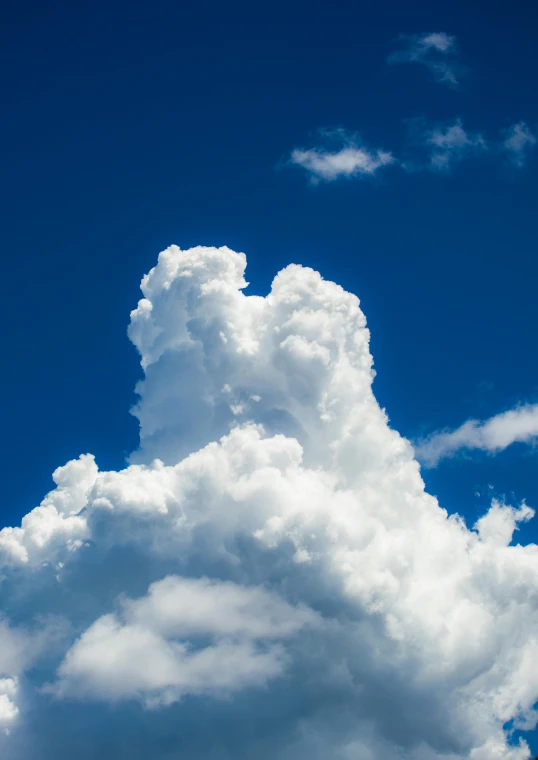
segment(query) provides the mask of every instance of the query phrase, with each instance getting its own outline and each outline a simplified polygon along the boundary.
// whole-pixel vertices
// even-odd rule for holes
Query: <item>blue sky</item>
[[[136,351],[126,337],[130,311],[137,306],[141,278],[166,246],[225,246],[247,253],[248,294],[267,295],[275,273],[291,262],[311,267],[359,297],[369,325],[376,377],[372,389],[395,429],[412,442],[470,419],[486,419],[522,404],[537,403],[536,233],[538,150],[533,150],[532,135],[538,135],[536,9],[524,2],[352,3],[180,3],[155,1],[151,3],[5,3],[1,34],[3,111],[2,249],[4,282],[3,463],[2,526],[17,525],[52,486],[51,471],[83,452],[92,452],[101,470],[119,470],[138,445],[138,421],[128,412],[137,401],[133,386],[143,376]],[[488,507],[492,497],[538,506],[535,452],[531,444],[516,443],[494,456],[484,451],[461,452],[422,472],[428,489],[449,512],[460,512],[471,525]],[[308,170],[310,158],[334,155],[345,149],[359,152],[368,169],[345,176],[318,176]],[[528,137],[519,151],[506,147],[518,124]],[[445,34],[449,51],[423,44],[430,33]],[[518,534],[525,543],[537,537],[532,520]],[[465,132],[459,143],[448,130],[459,125]],[[378,167],[378,149],[392,156]]]
[[[532,155],[521,171],[489,157],[465,160],[448,175],[389,173],[376,179],[310,187],[300,172],[281,167],[294,147],[314,144],[317,129],[340,127],[360,134],[367,144],[403,151],[410,119],[423,118],[433,125],[461,118],[471,129],[493,133],[522,120],[537,124],[534,10],[525,3],[379,5],[278,3],[257,10],[242,4],[194,6],[157,2],[153,4],[6,5],[3,28],[4,156],[3,238],[6,311],[11,316],[4,349],[9,368],[3,375],[6,480],[2,519],[6,525],[24,514],[46,488],[57,462],[91,449],[104,467],[118,466],[137,441],[137,424],[128,414],[138,373],[136,355],[124,337],[127,314],[137,300],[139,278],[166,244],[225,244],[249,254],[248,278],[253,292],[266,293],[275,271],[291,261],[311,265],[359,295],[371,328],[379,398],[399,431],[408,436],[496,413],[519,402],[536,400],[535,217],[536,162]],[[457,35],[461,61],[470,71],[457,91],[437,85],[420,65],[386,66],[400,34],[419,34],[432,29]],[[496,488],[537,502],[533,458],[518,452],[495,459]],[[473,489],[493,476],[486,461],[435,472],[435,489],[474,508]],[[21,478],[31,460],[33,476]]]

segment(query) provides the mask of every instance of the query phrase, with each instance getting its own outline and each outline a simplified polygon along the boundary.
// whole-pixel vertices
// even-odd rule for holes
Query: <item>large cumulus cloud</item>
[[[0,719],[2,756],[12,760],[55,759],[59,757],[210,760],[240,759],[431,760],[523,760],[530,756],[525,742],[514,743],[505,725],[533,728],[538,694],[538,547],[512,545],[513,530],[532,510],[495,503],[472,530],[426,493],[411,445],[392,429],[372,393],[373,372],[368,330],[357,298],[311,270],[291,265],[277,275],[267,298],[243,295],[245,256],[227,249],[170,247],[142,282],[143,298],[132,313],[129,334],[140,353],[146,377],[139,385],[140,446],[121,472],[99,472],[92,455],[84,455],[54,472],[56,487],[18,526],[0,532],[2,615],[0,622]]]

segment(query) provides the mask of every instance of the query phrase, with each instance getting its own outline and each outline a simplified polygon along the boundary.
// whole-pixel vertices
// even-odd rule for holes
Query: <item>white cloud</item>
[[[510,155],[511,159],[515,165],[520,167],[524,165],[529,151],[535,147],[537,141],[536,137],[525,122],[520,122],[513,125],[507,130],[505,138],[502,145],[503,149]]]
[[[340,149],[332,151],[324,148],[294,149],[291,154],[290,163],[302,167],[309,175],[313,183],[334,181],[343,178],[356,178],[375,175],[384,166],[395,165],[409,172],[429,170],[439,172],[449,172],[455,163],[487,153],[492,156],[498,157],[500,151],[508,154],[516,166],[523,166],[529,152],[536,143],[536,139],[524,121],[514,125],[507,131],[504,141],[488,140],[479,132],[468,131],[459,118],[452,122],[434,127],[426,127],[422,119],[411,120],[411,141],[413,149],[406,160],[397,160],[390,151],[371,151],[362,146],[344,130],[322,131],[322,135],[339,139],[344,145]]]
[[[401,38],[404,43],[403,49],[392,53],[387,59],[389,63],[415,63],[420,64],[427,68],[436,82],[443,83],[456,88],[459,84],[459,78],[464,71],[463,67],[457,62],[457,52],[456,37],[440,32],[420,35],[405,36]]]
[[[426,491],[412,446],[390,427],[373,394],[369,333],[357,298],[309,269],[291,265],[278,274],[267,297],[243,295],[245,256],[227,249],[170,247],[142,283],[144,297],[132,314],[130,332],[146,371],[136,412],[141,424],[140,448],[121,472],[98,472],[92,457],[84,456],[55,472],[57,487],[17,528],[1,531],[2,597],[8,631],[23,631],[30,643],[43,630],[41,644],[14,664],[6,657],[3,678],[17,680],[17,693],[5,694],[18,711],[0,742],[2,755],[12,760],[55,760],[59,757],[161,760],[179,755],[186,760],[326,760],[371,760],[385,756],[406,760],[527,760],[527,744],[512,745],[504,724],[533,727],[538,693],[537,604],[538,548],[509,545],[518,521],[531,517],[529,508],[495,504],[472,531],[456,516],[450,517]]]
[[[505,505],[496,500],[493,500],[490,510],[482,517],[477,522],[475,527],[481,538],[490,543],[495,543],[501,546],[507,546],[510,542],[519,522],[524,522],[530,520],[534,515],[534,510],[524,504],[517,509]]]
[[[455,430],[437,432],[417,445],[417,455],[426,466],[434,466],[443,458],[453,456],[460,450],[480,450],[496,453],[516,442],[530,443],[538,437],[538,404],[520,406],[499,414],[485,421],[469,420]]]
[[[286,664],[285,651],[275,642],[289,638],[305,626],[317,623],[317,616],[310,610],[293,608],[278,597],[260,588],[246,588],[233,583],[170,576],[150,586],[148,594],[140,599],[121,601],[119,613],[105,615],[90,626],[67,653],[59,669],[60,681],[51,690],[59,695],[81,698],[91,695],[107,700],[141,697],[149,705],[170,704],[189,694],[221,696],[239,690],[262,685],[282,672]],[[202,637],[202,643],[193,648],[192,641]]]
[[[17,683],[16,679],[10,678],[0,678],[0,726],[6,734],[8,733],[10,724],[17,718],[19,712],[14,700],[17,695]]]
[[[429,147],[431,152],[430,159],[430,169],[443,171],[449,169],[453,163],[475,154],[479,153],[487,149],[487,145],[483,137],[479,133],[472,134],[464,130],[461,120],[457,120],[444,128],[435,128],[426,134],[426,143]]]
[[[337,151],[332,152],[317,148],[308,150],[294,149],[291,154],[290,162],[304,168],[311,176],[314,181],[333,181],[340,178],[348,178],[375,174],[380,168],[392,164],[395,160],[391,153],[383,150],[371,151],[352,142]]]

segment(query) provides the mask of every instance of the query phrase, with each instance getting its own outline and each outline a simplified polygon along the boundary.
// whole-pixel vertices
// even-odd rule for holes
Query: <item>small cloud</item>
[[[419,50],[426,51],[435,50],[443,53],[447,53],[455,49],[455,37],[447,35],[446,33],[430,33],[418,39],[418,46]]]
[[[443,128],[437,128],[426,134],[426,142],[431,149],[430,168],[434,170],[448,170],[453,163],[475,153],[487,149],[487,145],[483,137],[478,133],[471,134],[464,129],[461,120],[456,120],[453,124]]]
[[[400,38],[405,44],[403,49],[392,53],[386,61],[391,64],[404,63],[419,63],[428,69],[436,82],[443,83],[455,88],[459,85],[459,77],[466,70],[457,61],[457,52],[456,38],[443,32],[418,35],[408,35]]]
[[[316,180],[333,181],[342,177],[349,177],[367,174],[372,175],[380,168],[394,162],[394,158],[390,152],[380,151],[372,152],[360,147],[346,147],[337,152],[326,152],[316,149],[303,150],[295,149],[291,155],[291,162],[301,166],[313,175]]]
[[[333,133],[321,133],[330,136],[336,136],[344,143],[343,147],[332,151],[324,148],[300,149],[293,149],[290,158],[290,163],[300,166],[309,173],[313,182],[325,181],[329,182],[345,177],[350,178],[367,175],[373,176],[380,168],[394,163],[395,159],[390,152],[382,150],[370,150],[363,146],[354,138],[348,136],[341,129]]]
[[[513,163],[519,167],[523,166],[526,160],[529,151],[536,145],[537,139],[525,122],[522,121],[511,126],[506,132],[506,137],[502,144],[502,148],[509,154]]]
[[[538,403],[519,407],[494,416],[485,421],[469,420],[454,431],[442,431],[435,433],[416,445],[416,455],[426,467],[435,467],[441,459],[454,456],[458,452],[462,450],[480,450],[492,453],[500,452],[515,442],[534,443],[538,437]]]

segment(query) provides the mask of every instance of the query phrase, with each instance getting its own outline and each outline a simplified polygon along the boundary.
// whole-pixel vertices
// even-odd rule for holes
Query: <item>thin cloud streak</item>
[[[529,404],[496,415],[485,421],[469,420],[455,430],[437,432],[420,442],[416,447],[417,458],[427,467],[435,467],[442,459],[453,457],[462,450],[481,450],[496,454],[516,442],[527,443],[533,443],[538,436],[538,404]]]

